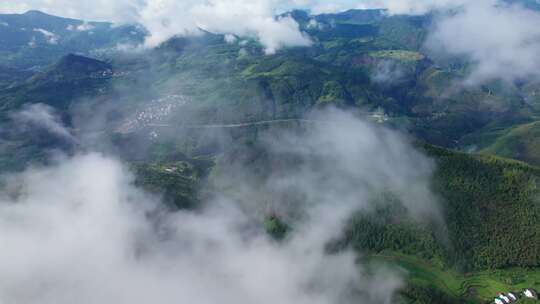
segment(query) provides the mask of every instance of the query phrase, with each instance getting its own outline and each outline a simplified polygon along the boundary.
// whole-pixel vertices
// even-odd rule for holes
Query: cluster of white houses
[[[506,294],[500,294],[495,298],[494,303],[497,304],[508,304],[513,303],[519,300],[520,297],[518,293],[510,292]],[[521,297],[526,298],[538,300],[538,294],[536,290],[528,288],[529,289],[524,289],[521,293]]]

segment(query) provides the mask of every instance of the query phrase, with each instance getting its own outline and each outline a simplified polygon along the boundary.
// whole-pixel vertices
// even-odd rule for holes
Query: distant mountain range
[[[441,58],[425,49],[424,43],[432,21],[430,16],[388,16],[383,10],[353,10],[342,13],[311,16],[302,10],[289,13],[315,41],[311,47],[285,49],[272,56],[265,56],[259,41],[241,38],[233,43],[226,43],[223,36],[209,33],[200,37],[173,38],[158,47],[135,54],[117,53],[118,45],[142,43],[146,31],[138,26],[114,26],[109,23],[92,23],[56,17],[33,11],[20,15],[0,15],[0,20],[9,26],[0,26],[0,37],[6,42],[0,44],[0,85],[11,89],[0,93],[4,101],[0,109],[8,110],[12,105],[39,101],[51,104],[72,104],[76,98],[84,95],[85,82],[72,82],[73,88],[63,83],[58,90],[48,90],[43,81],[50,84],[70,79],[62,73],[83,75],[93,63],[81,59],[81,63],[67,70],[63,63],[52,65],[70,52],[108,62],[117,76],[101,79],[88,78],[101,83],[93,89],[122,88],[134,82],[145,82],[142,86],[130,89],[130,102],[144,103],[148,99],[159,99],[165,96],[181,95],[198,100],[196,112],[205,113],[205,121],[237,122],[300,117],[306,111],[314,107],[333,105],[359,108],[368,113],[382,113],[387,123],[403,129],[428,142],[447,147],[480,150],[493,143],[495,130],[503,130],[534,121],[540,112],[540,96],[536,82],[510,84],[493,81],[482,86],[454,91],[450,90],[469,68],[469,63],[463,58]],[[53,73],[55,77],[43,76]],[[140,87],[143,91],[135,94]],[[14,77],[1,77],[10,74]]]
[[[136,44],[142,42],[146,33],[142,27],[129,25],[116,26],[110,23],[100,22],[90,22],[53,16],[37,11],[29,11],[23,14],[0,14],[0,66],[5,66],[22,69],[33,69],[37,70],[57,60],[68,53],[77,53],[89,56],[99,56],[103,53],[112,52],[120,44]]]

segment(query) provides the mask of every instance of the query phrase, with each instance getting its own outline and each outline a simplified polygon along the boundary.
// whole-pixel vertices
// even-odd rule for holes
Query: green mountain
[[[70,114],[74,107],[81,106],[85,103],[77,102],[81,99],[89,99],[106,91],[113,76],[112,67],[104,62],[76,55],[68,55],[55,64],[46,68],[43,72],[32,74],[27,73],[9,74],[10,84],[7,88],[0,90],[0,170],[19,170],[25,167],[28,163],[47,160],[48,151],[57,149],[70,151],[73,143],[67,143],[63,140],[39,130],[32,131],[22,130],[17,121],[13,121],[13,114],[24,109],[33,104],[39,104],[48,106],[57,111],[63,122],[69,124],[72,118]]]
[[[379,113],[385,114],[390,125],[407,130],[422,140],[442,146],[456,148],[469,146],[468,136],[482,134],[493,128],[507,128],[517,124],[531,121],[539,113],[532,97],[524,100],[523,96],[533,96],[532,85],[511,86],[495,82],[482,87],[453,92],[448,90],[463,74],[465,67],[461,65],[454,66],[430,57],[422,48],[431,17],[388,16],[378,10],[353,10],[341,14],[312,16],[297,11],[291,14],[315,41],[312,47],[286,49],[267,57],[257,41],[248,39],[229,44],[224,41],[223,36],[210,34],[194,38],[174,38],[157,48],[138,55],[110,55],[108,60],[117,76],[90,87],[100,87],[106,83],[115,89],[118,96],[130,95],[125,101],[128,107],[166,96],[181,96],[198,102],[188,105],[196,121],[215,122],[240,122],[261,120],[298,118],[314,107],[333,105],[360,109],[369,115]],[[14,95],[24,96],[30,102],[43,98],[33,91],[32,85],[10,91],[1,99],[12,100]],[[61,95],[65,91],[77,91],[62,84]],[[178,121],[177,117],[172,112],[170,121]]]
[[[76,55],[71,54],[64,57],[54,65],[48,67],[42,72],[37,73],[23,82],[0,91],[0,113],[4,112],[13,111],[25,104],[43,103],[54,107],[60,111],[67,111],[70,107],[73,101],[80,97],[91,97],[103,92],[109,84],[110,80],[113,76],[112,66],[104,62]]]
[[[49,65],[63,56],[70,53],[77,53],[96,56],[114,51],[118,44],[140,44],[146,34],[145,30],[137,26],[114,26],[110,23],[100,22],[90,22],[53,16],[37,11],[29,11],[23,14],[0,14],[0,65],[16,68],[38,70],[45,66]]]

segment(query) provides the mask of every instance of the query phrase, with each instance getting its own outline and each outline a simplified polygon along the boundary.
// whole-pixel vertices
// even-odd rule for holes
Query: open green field
[[[369,53],[370,56],[376,58],[386,59],[390,59],[404,61],[419,61],[424,59],[425,57],[424,55],[418,52],[413,51],[401,50],[384,50],[382,51],[377,51]]]
[[[531,288],[540,289],[540,269],[529,269],[515,268],[503,270],[489,270],[464,274],[452,269],[445,269],[441,267],[427,262],[416,257],[397,254],[392,252],[388,252],[375,255],[369,257],[370,261],[388,264],[393,267],[398,267],[404,272],[410,285],[434,288],[457,300],[466,301],[465,303],[484,303],[489,302],[500,292],[520,291],[525,288]],[[520,303],[526,303],[526,300],[521,300]]]

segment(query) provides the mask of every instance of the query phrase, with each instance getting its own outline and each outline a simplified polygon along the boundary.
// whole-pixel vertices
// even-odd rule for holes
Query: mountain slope
[[[16,85],[32,76],[33,73],[31,72],[3,66],[0,66],[0,89],[8,88]]]
[[[516,126],[502,132],[502,134],[491,144],[480,151],[483,153],[492,154],[517,159],[536,165],[540,165],[540,122],[536,121],[531,123]]]
[[[52,106],[60,111],[66,111],[77,98],[82,97],[90,97],[104,91],[107,87],[113,75],[112,66],[104,62],[76,55],[71,54],[64,57],[57,63],[47,68],[44,72],[35,74],[35,75],[19,85],[12,87],[0,92],[0,112],[4,112],[16,110],[24,104],[43,103]]]
[[[447,240],[420,226],[411,230],[408,222],[393,222],[392,213],[381,213],[373,223],[373,218],[357,220],[349,233],[353,243],[358,248],[370,248],[377,252],[385,250],[399,251],[405,254],[412,254],[467,271],[471,270],[494,269],[513,267],[540,267],[540,245],[537,241],[540,233],[540,206],[536,201],[539,194],[540,169],[522,163],[489,156],[469,155],[427,146],[425,151],[437,161],[437,169],[435,174],[434,189],[441,197],[446,225]],[[438,234],[443,232],[435,230]]]

